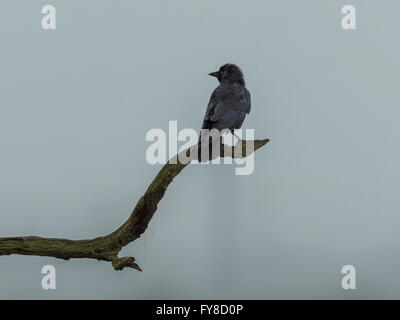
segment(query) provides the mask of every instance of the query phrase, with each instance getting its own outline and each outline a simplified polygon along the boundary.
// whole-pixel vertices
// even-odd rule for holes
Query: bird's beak
[[[213,76],[218,78],[219,76],[219,72],[218,71],[216,72],[212,72],[208,74],[211,76]]]

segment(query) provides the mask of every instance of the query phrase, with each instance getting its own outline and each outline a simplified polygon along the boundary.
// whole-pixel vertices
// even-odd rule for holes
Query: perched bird
[[[217,78],[220,84],[213,92],[206,110],[202,126],[202,129],[217,129],[218,131],[229,130],[233,135],[235,129],[240,129],[246,116],[251,110],[250,94],[245,85],[244,75],[238,66],[229,63],[220,67],[219,71],[208,74]],[[211,160],[211,145],[209,145],[209,157],[202,156],[204,149],[210,142],[209,138],[202,133],[199,139],[199,145],[198,149],[199,155],[199,161],[204,161]]]

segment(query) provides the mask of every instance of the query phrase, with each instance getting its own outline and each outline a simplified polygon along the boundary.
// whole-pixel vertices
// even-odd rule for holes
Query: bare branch
[[[122,248],[139,237],[147,228],[148,224],[156,211],[158,204],[163,197],[171,181],[191,162],[185,163],[179,163],[179,155],[177,155],[168,161],[163,167],[154,179],[142,197],[140,198],[127,221],[115,231],[105,236],[87,240],[74,240],[54,238],[44,238],[33,236],[0,238],[0,256],[13,254],[43,256],[48,256],[68,260],[72,258],[89,258],[111,262],[115,270],[121,270],[127,267],[142,271],[140,267],[135,263],[134,257],[118,257],[118,254]],[[238,157],[242,158],[246,157],[269,142],[267,138],[266,140],[242,141],[241,149],[239,144],[233,147],[224,145],[220,152],[220,157]],[[190,151],[194,146],[183,151],[183,154],[190,155]]]

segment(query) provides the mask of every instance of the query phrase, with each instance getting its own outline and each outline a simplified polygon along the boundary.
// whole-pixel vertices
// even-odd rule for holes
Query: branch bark
[[[0,238],[0,255],[7,255],[16,254],[25,255],[46,256],[68,260],[72,258],[89,258],[111,262],[115,270],[121,270],[127,267],[142,271],[133,257],[118,257],[118,254],[122,248],[138,238],[147,228],[150,221],[157,209],[157,205],[163,197],[169,185],[178,174],[194,159],[191,152],[197,145],[183,151],[168,161],[162,168],[150,185],[142,197],[140,198],[127,221],[123,225],[113,232],[105,236],[86,240],[74,240],[55,238],[45,238],[33,236],[11,237]],[[232,147],[225,145],[220,149],[220,157],[245,158],[269,142],[269,139],[259,140],[243,141]],[[182,156],[187,156],[189,161],[184,162],[179,161]]]

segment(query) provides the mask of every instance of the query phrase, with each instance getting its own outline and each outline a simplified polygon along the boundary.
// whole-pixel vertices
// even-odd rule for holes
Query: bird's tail
[[[210,161],[216,158],[220,155],[220,147],[222,143],[222,137],[217,129],[210,130],[212,131],[206,130],[202,130],[199,137],[197,150],[198,152],[198,158],[197,158],[199,162],[205,162]]]

